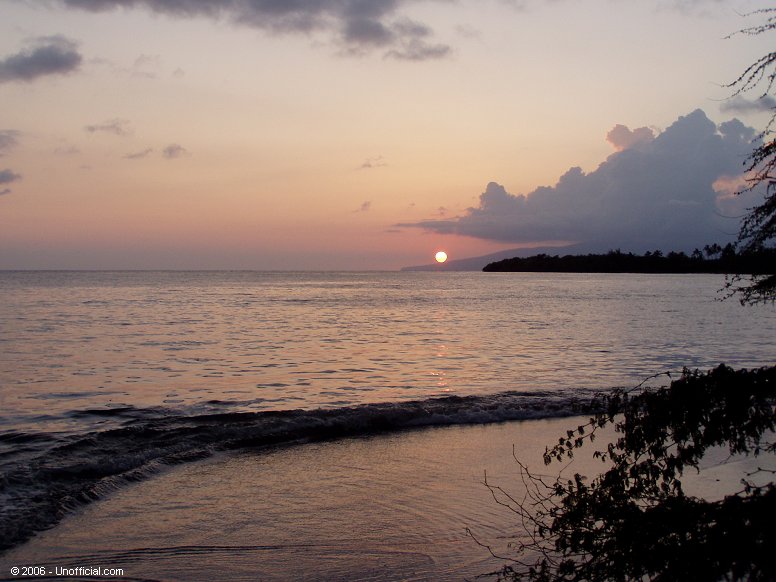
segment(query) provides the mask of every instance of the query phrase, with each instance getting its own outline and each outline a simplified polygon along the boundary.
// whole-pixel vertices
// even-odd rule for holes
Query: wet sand
[[[489,482],[519,494],[519,471],[512,457],[513,444],[520,459],[535,472],[555,476],[560,466],[544,467],[540,454],[567,429],[576,427],[580,418],[567,418],[469,426],[443,427],[221,455],[200,462],[173,467],[148,480],[128,486],[74,513],[53,529],[44,532],[0,558],[0,577],[11,577],[11,566],[38,565],[54,572],[56,567],[123,568],[123,579],[166,580],[462,580],[499,569],[504,562],[494,558],[466,534],[466,528],[508,556],[508,542],[521,531],[513,515],[495,503],[483,480],[486,470]],[[692,479],[691,492],[713,497],[720,494],[722,484],[737,483],[741,467],[735,463],[719,464],[724,455],[708,462],[710,468]],[[592,475],[603,467],[588,454],[580,454],[568,471]]]

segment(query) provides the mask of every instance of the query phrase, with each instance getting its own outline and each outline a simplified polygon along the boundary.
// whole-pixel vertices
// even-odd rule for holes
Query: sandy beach
[[[67,517],[62,523],[1,557],[0,574],[10,578],[11,568],[35,565],[48,568],[121,568],[124,578],[150,580],[356,580],[395,580],[466,579],[498,569],[504,562],[493,558],[465,533],[468,527],[482,540],[508,556],[507,543],[521,531],[512,514],[497,505],[483,483],[485,471],[489,482],[519,495],[519,473],[512,457],[513,444],[519,457],[535,472],[554,476],[559,467],[542,465],[541,452],[568,428],[576,427],[580,417],[482,425],[429,428],[375,436],[294,445],[218,456],[199,462],[169,468],[152,478],[121,489]],[[742,467],[721,455],[709,461],[709,468],[691,478],[690,492],[714,497],[722,492],[721,485],[735,486]],[[602,466],[587,454],[579,454],[567,471],[591,475]]]
[[[173,467],[148,480],[128,486],[80,510],[2,558],[2,576],[9,576],[12,566],[123,568],[125,578],[175,580],[241,579],[386,580],[462,579],[495,570],[501,565],[465,533],[468,526],[480,539],[503,549],[516,528],[511,515],[495,503],[483,482],[486,470],[490,483],[517,487],[517,468],[512,458],[513,443],[530,466],[545,472],[540,455],[562,430],[577,424],[572,418],[484,425],[434,428],[223,455],[200,462]]]

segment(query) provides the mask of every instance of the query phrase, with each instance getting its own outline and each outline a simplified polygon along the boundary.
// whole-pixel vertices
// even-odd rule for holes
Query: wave
[[[252,412],[227,412],[193,415],[162,413],[157,409],[142,410],[130,407],[112,410],[84,410],[71,412],[71,417],[112,416],[124,422],[117,428],[68,436],[12,432],[0,433],[0,443],[13,446],[16,454],[0,457],[0,553],[21,544],[36,532],[54,526],[69,512],[131,482],[147,478],[167,466],[202,459],[217,451],[250,449],[351,436],[368,435],[419,427],[464,424],[481,424],[505,421],[570,416],[591,412],[593,391],[569,391],[509,392],[485,396],[451,396],[418,401],[383,403],[329,409]]]

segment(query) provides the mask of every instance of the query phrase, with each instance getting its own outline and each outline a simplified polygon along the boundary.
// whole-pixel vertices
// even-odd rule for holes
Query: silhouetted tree
[[[771,119],[759,137],[760,143],[746,161],[747,185],[742,192],[757,190],[764,190],[764,202],[750,210],[743,222],[739,233],[738,242],[741,253],[758,252],[764,248],[773,247],[776,239],[776,142],[774,138],[776,118],[776,107],[773,107]],[[772,51],[755,61],[729,86],[735,90],[734,96],[753,90],[762,90],[761,99],[767,98],[773,91],[776,80],[776,51]],[[776,300],[776,274],[754,275],[747,279],[748,284],[741,284],[744,279],[740,276],[731,277],[727,285],[734,292],[741,293],[741,304],[752,304]],[[765,23],[745,29],[739,33],[750,35],[759,35],[776,30],[776,8],[766,8],[753,13],[764,16]]]
[[[713,243],[713,244],[704,246],[704,252],[708,258],[712,258],[717,255],[718,255],[723,251],[719,244]]]
[[[613,424],[617,437],[594,455],[607,463],[608,469],[590,482],[578,474],[570,479],[540,477],[520,463],[524,492],[517,496],[486,482],[497,502],[516,513],[526,530],[526,537],[513,543],[517,553],[500,573],[500,579],[548,581],[705,580],[776,580],[776,529],[772,520],[776,512],[776,489],[773,482],[774,443],[776,382],[776,367],[747,371],[721,366],[705,374],[687,371],[669,386],[654,390],[616,391],[599,399],[600,412],[575,430],[569,430],[556,446],[545,451],[545,464],[572,458],[576,450],[595,439],[598,429]],[[740,490],[718,500],[706,500],[685,494],[681,480],[684,471],[695,469],[710,447],[725,446],[731,453],[770,458],[771,466],[765,464],[742,479]]]
[[[641,256],[616,250],[603,254],[553,256],[542,254],[526,257],[515,257],[488,264],[482,269],[487,272],[568,272],[591,273],[716,273],[759,274],[771,272],[776,259],[776,249],[765,249],[756,253],[751,252],[745,255],[737,254],[734,245],[729,243],[724,249],[717,245],[705,247],[710,250],[709,255],[720,255],[715,259],[704,259],[700,251],[696,249],[691,258],[683,252],[671,251],[664,255],[658,251],[648,252]]]

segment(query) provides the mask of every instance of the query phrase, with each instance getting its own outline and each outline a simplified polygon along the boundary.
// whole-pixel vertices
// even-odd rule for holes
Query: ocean
[[[721,300],[724,277],[713,275],[478,273],[94,272],[45,272],[0,272],[0,551],[8,551],[64,520],[84,519],[83,507],[141,483],[162,483],[168,467],[204,467],[212,457],[248,455],[288,467],[291,459],[309,454],[303,445],[404,434],[432,443],[433,428],[580,415],[596,391],[632,386],[658,373],[680,374],[683,367],[707,369],[722,363],[739,368],[776,364],[776,310],[771,306],[742,307],[735,299]],[[348,472],[329,477],[345,484]],[[650,383],[667,384],[667,376],[657,376]]]

